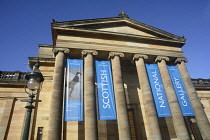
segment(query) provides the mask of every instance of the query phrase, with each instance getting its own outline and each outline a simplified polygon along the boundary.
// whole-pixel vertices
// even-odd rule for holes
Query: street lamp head
[[[36,61],[38,62],[34,65],[34,69],[26,75],[25,79],[27,80],[26,83],[25,88],[27,84],[27,88],[32,91],[37,91],[37,92],[36,94],[40,92],[41,91],[41,87],[42,83],[44,80],[43,76],[39,69],[39,61]]]
[[[29,95],[30,99],[22,100],[20,101],[23,102],[28,102],[28,104],[24,107],[27,108],[27,113],[25,121],[25,125],[23,135],[22,140],[28,140],[30,129],[30,124],[32,109],[33,109],[36,107],[32,105],[34,101],[35,102],[41,102],[41,100],[35,100],[33,99],[37,93],[38,94],[41,90],[42,86],[42,83],[44,80],[43,76],[39,69],[39,61],[36,61],[38,62],[34,65],[34,69],[25,76],[26,81],[25,82],[25,86],[24,88],[26,93]],[[27,92],[26,86],[30,91],[31,92]]]

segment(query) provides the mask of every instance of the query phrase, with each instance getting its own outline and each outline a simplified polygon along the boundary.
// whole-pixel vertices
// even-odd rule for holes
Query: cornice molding
[[[42,44],[38,44],[39,48],[40,47],[53,48],[55,47],[52,45]]]
[[[129,38],[144,39],[158,41],[169,42],[178,43],[184,45],[185,43],[185,41],[179,40],[170,39],[166,38],[156,37],[147,36],[132,34],[128,34],[115,32],[111,32],[99,30],[93,30],[81,28],[67,28],[55,27],[54,29],[58,30],[69,31],[74,31],[78,32],[91,33],[99,34],[110,35],[120,36],[128,38],[131,37]]]
[[[43,61],[44,62],[54,62],[55,60],[55,58],[51,58],[41,57],[28,57],[29,61],[32,62],[36,62],[37,60],[41,62]]]
[[[72,28],[81,28],[81,25],[83,29],[85,27],[83,26],[93,25],[97,25],[111,23],[123,23],[128,26],[130,25],[135,27],[138,28],[146,30],[150,32],[152,32],[158,35],[163,36],[167,38],[169,38],[176,41],[185,43],[186,39],[184,37],[180,37],[171,33],[167,32],[149,25],[143,23],[132,19],[128,17],[128,15],[120,13],[119,16],[115,17],[103,18],[90,19],[80,20],[69,21],[61,22],[54,22],[51,24],[53,29],[58,29],[57,27],[61,28],[59,29]]]

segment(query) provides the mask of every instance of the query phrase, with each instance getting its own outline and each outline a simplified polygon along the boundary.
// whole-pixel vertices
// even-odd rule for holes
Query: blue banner
[[[64,120],[67,121],[83,121],[83,60],[73,59],[67,59],[66,70],[66,90],[64,106]]]
[[[97,83],[98,99],[99,118],[101,120],[116,120],[116,114],[115,103],[113,86],[111,69],[109,61],[96,61],[96,79]]]
[[[186,93],[186,89],[185,88],[182,80],[178,69],[177,66],[167,66],[168,68],[168,70],[170,74],[171,80],[173,84],[174,89],[176,93],[177,98],[182,112],[183,117],[184,116],[194,116],[194,112],[191,106],[190,100],[189,99]]]
[[[162,81],[159,70],[157,64],[146,64],[146,67],[150,83],[155,104],[158,117],[170,117],[171,115],[170,109],[166,95]]]

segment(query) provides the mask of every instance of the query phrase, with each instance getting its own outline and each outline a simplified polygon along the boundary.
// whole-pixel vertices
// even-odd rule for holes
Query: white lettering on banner
[[[185,97],[185,91],[183,91],[182,85],[180,83],[180,79],[178,79],[174,77],[175,84],[177,89],[178,89],[179,94],[177,95],[179,95],[181,100],[182,100],[182,104],[183,106],[187,106],[188,105],[186,100]]]
[[[105,70],[101,70],[101,83],[102,95],[103,99],[102,100],[103,104],[103,108],[110,108],[110,103],[109,105],[110,101],[109,96],[109,91],[107,87],[108,85],[108,77],[106,72],[108,71]]]
[[[160,107],[167,107],[165,105],[165,101],[164,101],[162,92],[161,88],[162,88],[160,84],[159,83],[159,79],[158,79],[156,71],[154,71],[153,73],[152,71],[152,76],[155,84],[156,94],[158,98],[160,105]]]

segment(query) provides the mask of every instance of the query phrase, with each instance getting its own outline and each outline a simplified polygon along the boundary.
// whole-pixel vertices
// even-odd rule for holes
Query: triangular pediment
[[[119,15],[118,17],[102,18],[91,19],[79,20],[62,22],[58,22],[54,21],[52,24],[52,28],[54,29],[65,30],[77,30],[89,31],[100,32],[106,34],[110,34],[115,33],[121,35],[127,35],[131,36],[132,35],[142,37],[149,37],[150,39],[154,38],[159,40],[164,39],[168,40],[170,43],[170,40],[173,41],[184,43],[186,39],[184,37],[180,37],[178,36],[162,30],[143,23],[129,18],[127,15],[123,14],[124,15]]]
[[[110,27],[97,29],[95,30],[110,32],[120,33],[125,34],[136,35],[145,36],[156,37],[156,36],[145,32],[128,26],[116,26],[114,27]]]

